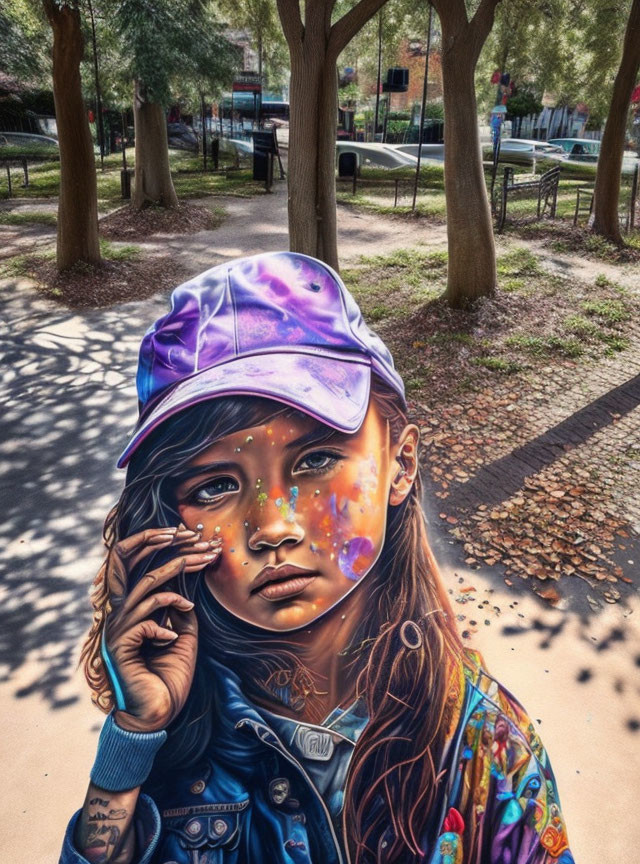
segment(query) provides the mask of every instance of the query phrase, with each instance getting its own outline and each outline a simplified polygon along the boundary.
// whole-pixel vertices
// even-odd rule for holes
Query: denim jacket
[[[203,760],[186,770],[173,772],[151,790],[143,786],[134,819],[138,853],[135,864],[347,864],[341,828],[342,799],[350,756],[367,720],[359,701],[346,711],[334,711],[321,726],[304,724],[257,709],[243,695],[236,677],[229,670],[213,661],[223,719],[220,736],[211,743]],[[458,687],[458,703],[441,766],[445,773],[434,809],[432,835],[425,847],[429,864],[556,864],[572,864],[553,773],[535,729],[517,701],[494,681],[477,662],[465,670]],[[59,864],[88,864],[74,846],[73,833],[80,810],[70,819]],[[377,842],[381,860],[392,836],[390,825]]]

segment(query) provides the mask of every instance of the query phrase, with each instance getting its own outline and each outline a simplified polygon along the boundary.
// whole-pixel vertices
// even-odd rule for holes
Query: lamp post
[[[415,212],[419,179],[421,163],[421,151],[422,147],[428,84],[429,58],[430,53],[433,7],[429,1],[429,8],[428,29],[425,62],[425,68],[420,119],[420,125],[418,137],[419,146],[418,151],[412,208],[412,212]]]

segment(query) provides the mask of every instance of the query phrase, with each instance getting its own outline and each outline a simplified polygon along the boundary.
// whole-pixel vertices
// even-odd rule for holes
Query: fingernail
[[[172,533],[172,534],[177,532],[178,528],[173,526],[168,526],[161,529],[162,534],[163,533]]]
[[[183,604],[182,603],[182,608],[188,611],[189,611],[194,608],[194,602],[185,600]]]
[[[217,557],[217,552],[213,553],[205,554],[201,557],[206,560],[210,560],[216,557]]]

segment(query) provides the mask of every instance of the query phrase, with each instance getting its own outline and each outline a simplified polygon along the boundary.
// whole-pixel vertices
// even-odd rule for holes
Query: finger
[[[174,607],[182,611],[187,612],[194,608],[194,603],[178,593],[168,591],[155,593],[143,600],[125,616],[119,621],[114,629],[113,634],[110,638],[117,638],[117,633],[126,630],[147,618],[160,609],[168,607]]]
[[[171,644],[178,638],[178,634],[172,630],[161,626],[152,620],[148,619],[139,623],[124,634],[113,652],[116,656],[120,655],[121,659],[127,659],[126,655],[131,652],[136,653],[143,643],[150,640],[167,644]]]
[[[155,529],[149,528],[120,540],[115,547],[115,551],[122,559],[126,559],[136,552],[144,546],[167,539],[172,539],[174,535],[178,532],[178,528],[174,527],[164,527]]]
[[[171,612],[171,622],[173,630],[180,636],[184,636],[188,635],[193,636],[197,635],[198,627],[197,617],[194,610],[184,611],[178,608],[173,608]]]
[[[131,554],[127,562],[129,571],[130,572],[145,558],[154,553],[173,545],[182,547],[188,544],[193,544],[201,541],[201,533],[186,529],[177,531],[173,535],[161,534],[150,538],[148,543],[138,548],[135,552]]]
[[[124,539],[116,544],[109,552],[106,563],[106,581],[111,596],[115,599],[122,598],[126,592],[129,571],[143,558],[151,553],[171,544],[179,530],[175,528],[162,528],[160,529],[147,529]],[[134,550],[138,550],[138,555],[134,554]]]
[[[127,577],[127,571],[121,559],[112,549],[108,554],[107,559],[104,565],[106,573],[106,582],[112,602],[123,597],[126,591]]]
[[[215,561],[219,556],[221,549],[220,545],[215,546],[210,544],[211,552],[200,552],[192,554],[186,554],[176,558],[164,565],[144,575],[128,596],[123,607],[123,612],[127,614],[146,596],[152,591],[156,590],[181,572],[189,573],[196,572]]]

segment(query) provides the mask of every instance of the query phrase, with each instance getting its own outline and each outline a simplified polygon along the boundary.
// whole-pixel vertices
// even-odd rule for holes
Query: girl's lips
[[[293,597],[301,593],[317,578],[316,573],[308,576],[301,576],[297,575],[280,581],[266,583],[257,593],[262,597],[270,601],[277,601]]]

